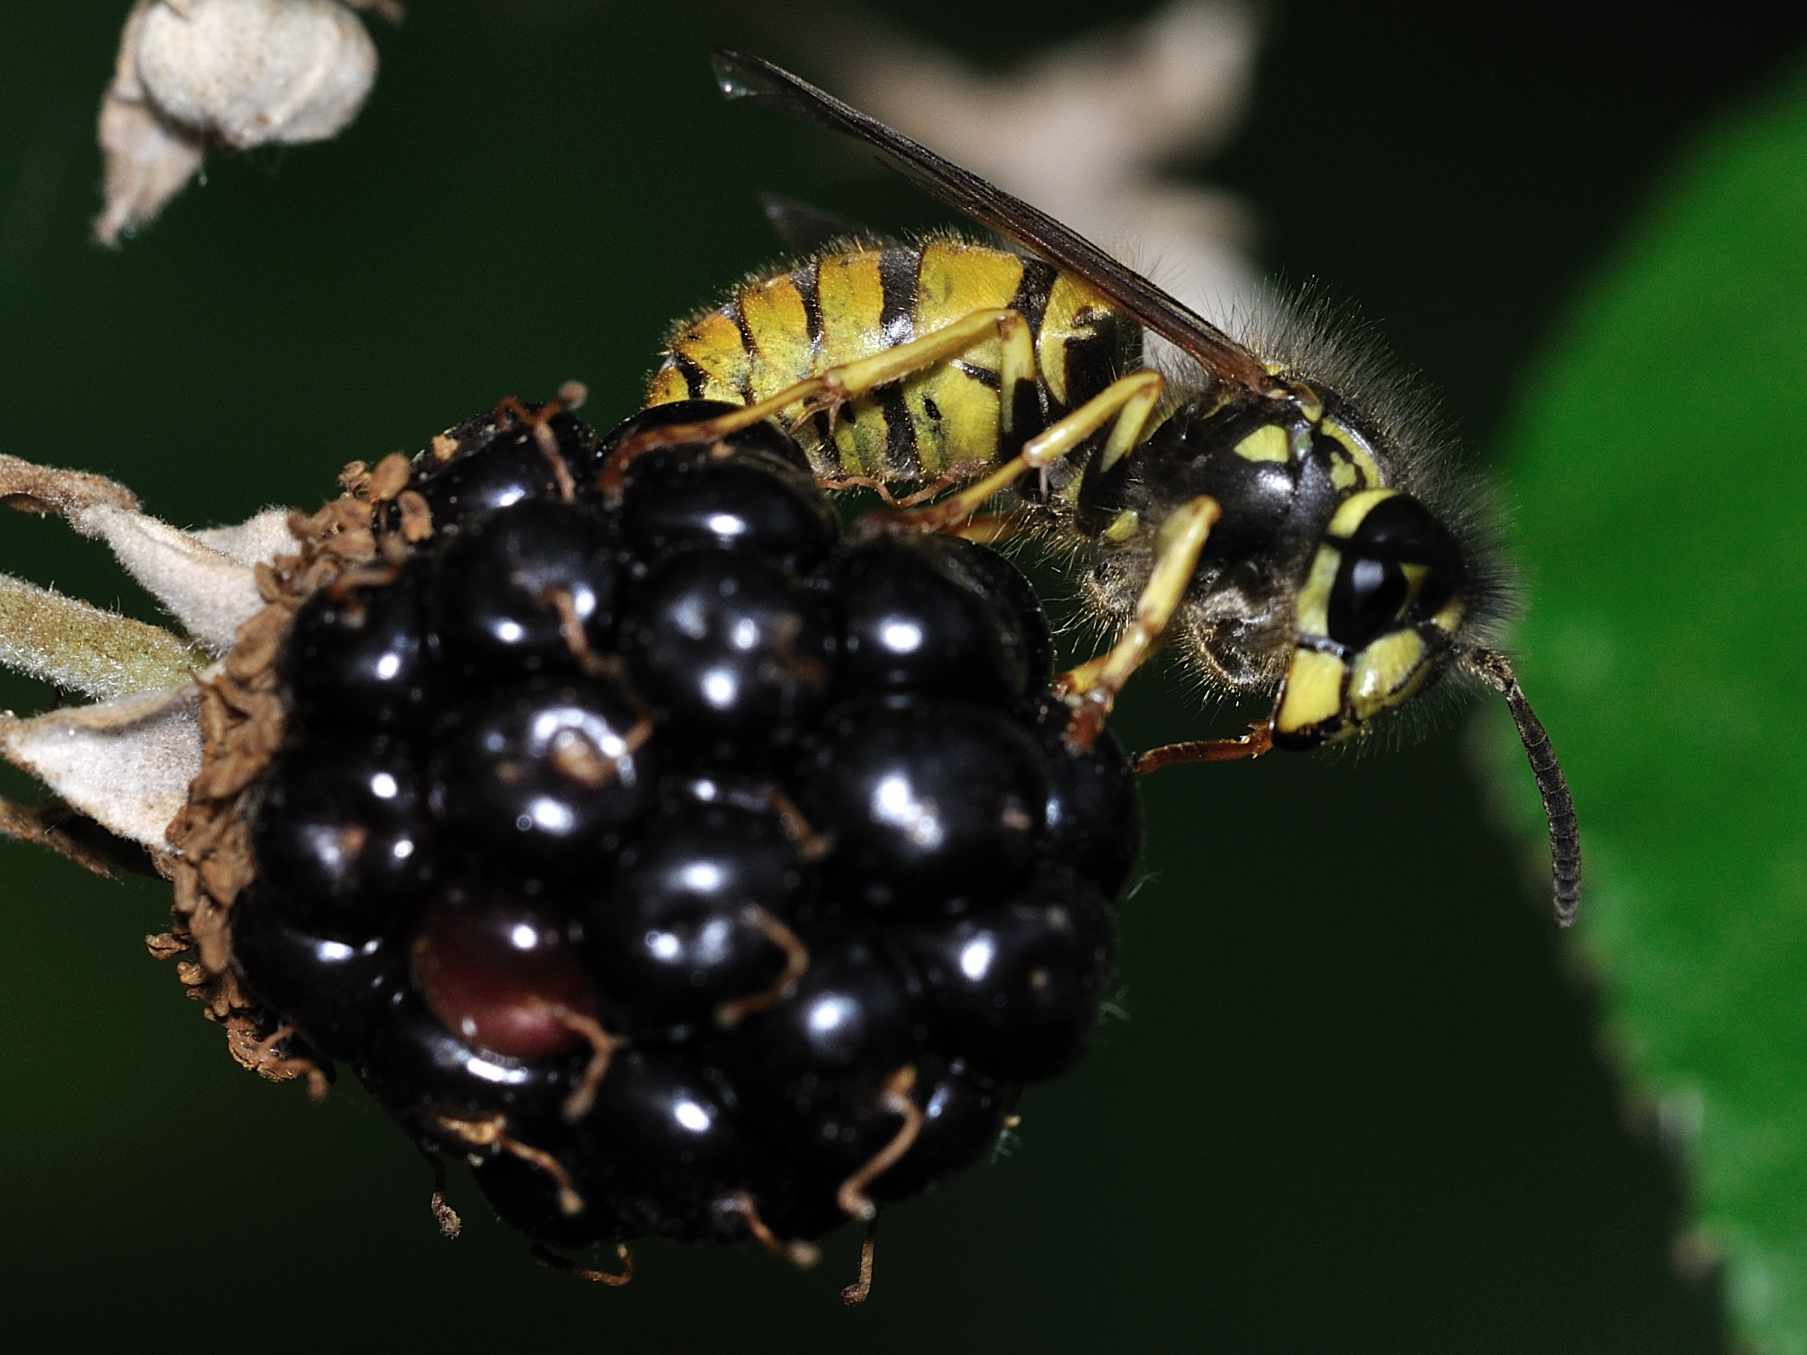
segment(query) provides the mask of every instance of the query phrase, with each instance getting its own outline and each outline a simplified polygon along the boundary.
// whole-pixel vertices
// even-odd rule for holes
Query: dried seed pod
[[[137,0],[124,25],[113,79],[102,101],[98,135],[106,162],[104,209],[94,225],[96,239],[107,245],[150,220],[199,171],[208,144],[241,148],[322,140],[337,134],[357,115],[375,80],[376,48],[353,10],[370,9],[399,20],[401,7],[393,0]]]
[[[166,118],[238,149],[327,139],[353,120],[375,82],[377,51],[361,20],[337,0],[163,0],[145,11],[137,38],[136,67],[146,98]]]

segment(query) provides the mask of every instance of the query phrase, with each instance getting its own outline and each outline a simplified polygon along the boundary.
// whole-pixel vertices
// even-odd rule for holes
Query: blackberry
[[[360,721],[396,727],[420,723],[429,717],[433,697],[428,685],[434,666],[429,657],[421,571],[412,571],[385,588],[349,590],[323,589],[312,596],[295,615],[286,644],[282,675],[296,709],[329,724],[339,711],[358,712]]]
[[[376,935],[349,944],[286,918],[272,891],[263,888],[243,897],[233,911],[233,952],[240,971],[255,976],[257,998],[306,1032],[305,1041],[317,1053],[333,1061],[356,1057],[368,1046],[394,992],[398,990],[404,966],[397,961],[395,941]]]
[[[690,550],[659,566],[644,580],[623,624],[621,647],[636,689],[643,691],[677,740],[728,757],[737,749],[761,749],[784,740],[808,725],[827,702],[832,647],[823,598],[795,581],[778,565],[721,551]]]
[[[387,933],[398,899],[413,894],[426,867],[422,794],[411,748],[392,737],[379,734],[364,744],[297,740],[284,749],[267,775],[267,787],[252,830],[252,848],[265,881],[264,892],[277,899],[290,920],[319,927],[323,932],[354,939]]]
[[[842,615],[840,680],[848,691],[865,694],[894,690],[913,692],[939,691],[984,700],[1003,700],[1027,693],[1032,680],[1045,685],[1047,671],[1034,672],[1034,665],[1045,660],[1047,639],[1045,623],[1038,634],[1020,598],[1008,598],[1002,608],[990,563],[1017,577],[1016,571],[981,547],[963,541],[931,537],[915,540],[877,540],[844,552],[830,576]]]
[[[1108,736],[1078,754],[1062,738],[1066,705],[1048,693],[1051,643],[1032,589],[1005,559],[964,541],[896,536],[847,543],[795,444],[772,427],[611,463],[612,445],[557,408],[512,405],[445,433],[409,465],[382,466],[323,521],[323,543],[295,563],[298,601],[273,664],[285,733],[243,795],[250,855],[230,911],[232,966],[292,1057],[346,1062],[423,1147],[468,1158],[495,1212],[546,1249],[612,1246],[647,1234],[695,1243],[757,1240],[793,1256],[838,1225],[940,1184],[990,1153],[1027,1084],[1060,1073],[1083,1053],[1114,970],[1115,904],[1134,860],[1140,827],[1128,763]],[[693,401],[630,419],[688,420],[716,407]],[[375,528],[365,557],[332,544],[367,521]]]
[[[569,630],[573,627],[588,645],[606,647],[613,624],[620,569],[614,535],[607,520],[557,499],[529,499],[505,511],[490,512],[456,536],[438,557],[431,612],[434,638],[450,665],[476,669],[535,671],[569,657]]]
[[[457,850],[501,855],[522,870],[594,868],[652,802],[659,747],[648,737],[651,725],[628,688],[611,678],[571,675],[561,681],[548,677],[488,689],[481,700],[466,702],[445,720],[428,775],[430,809],[441,828],[457,835]]]
[[[572,1051],[583,1044],[580,1023],[598,1016],[596,986],[578,954],[581,933],[561,908],[529,905],[504,897],[473,900],[456,899],[431,911],[421,922],[412,948],[412,984],[438,1023],[469,1043],[515,1058],[540,1061]]]
[[[946,1041],[965,1052],[974,1068],[1016,1082],[1038,1081],[1062,1071],[1082,1053],[1094,1014],[1112,972],[1114,920],[1108,905],[1095,889],[1064,870],[1047,867],[1001,907],[910,928],[902,940],[925,979],[935,1018],[944,1025]]]
[[[595,433],[568,412],[547,406],[503,402],[495,411],[471,417],[433,439],[431,446],[417,458],[411,487],[423,497],[439,532],[452,535],[495,510],[528,501],[557,496],[567,484],[575,492],[592,484],[599,463]]]
[[[706,1022],[743,996],[768,991],[786,972],[788,956],[772,925],[812,906],[815,872],[773,814],[725,805],[709,805],[655,816],[619,852],[585,914],[595,972],[627,1013],[628,1032]]]

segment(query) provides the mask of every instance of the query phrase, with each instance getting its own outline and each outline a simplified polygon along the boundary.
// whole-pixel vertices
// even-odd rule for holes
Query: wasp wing
[[[768,222],[787,248],[801,255],[812,255],[852,241],[876,241],[882,239],[882,233],[868,229],[838,214],[775,192],[762,192],[759,196],[761,209]]]
[[[1182,349],[1218,377],[1260,391],[1272,384],[1264,367],[1253,354],[1175,298],[1047,214],[765,59],[724,49],[713,54],[712,63],[721,93],[727,98],[761,101],[870,145],[889,165],[976,221],[1014,238],[1040,257],[1083,278],[1145,326]]]

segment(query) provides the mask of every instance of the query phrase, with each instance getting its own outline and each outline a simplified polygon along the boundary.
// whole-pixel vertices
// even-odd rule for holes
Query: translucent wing
[[[774,192],[761,192],[759,200],[764,215],[786,247],[801,255],[813,254],[850,240],[879,240],[881,235],[830,211]]]
[[[763,101],[870,145],[887,163],[969,217],[1016,240],[1047,261],[1081,276],[1148,328],[1186,352],[1216,376],[1262,392],[1273,384],[1261,363],[1252,353],[1165,291],[1040,210],[766,60],[738,52],[717,51],[712,60],[719,87],[725,98]]]

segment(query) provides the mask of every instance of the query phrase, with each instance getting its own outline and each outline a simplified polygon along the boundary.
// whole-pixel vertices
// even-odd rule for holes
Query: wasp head
[[[1387,488],[1354,493],[1338,507],[1318,548],[1297,602],[1295,647],[1289,662],[1273,730],[1274,742],[1281,747],[1308,748],[1353,737],[1378,716],[1408,701],[1441,674],[1458,650],[1458,638],[1470,608],[1470,568],[1453,534],[1416,498]]]

